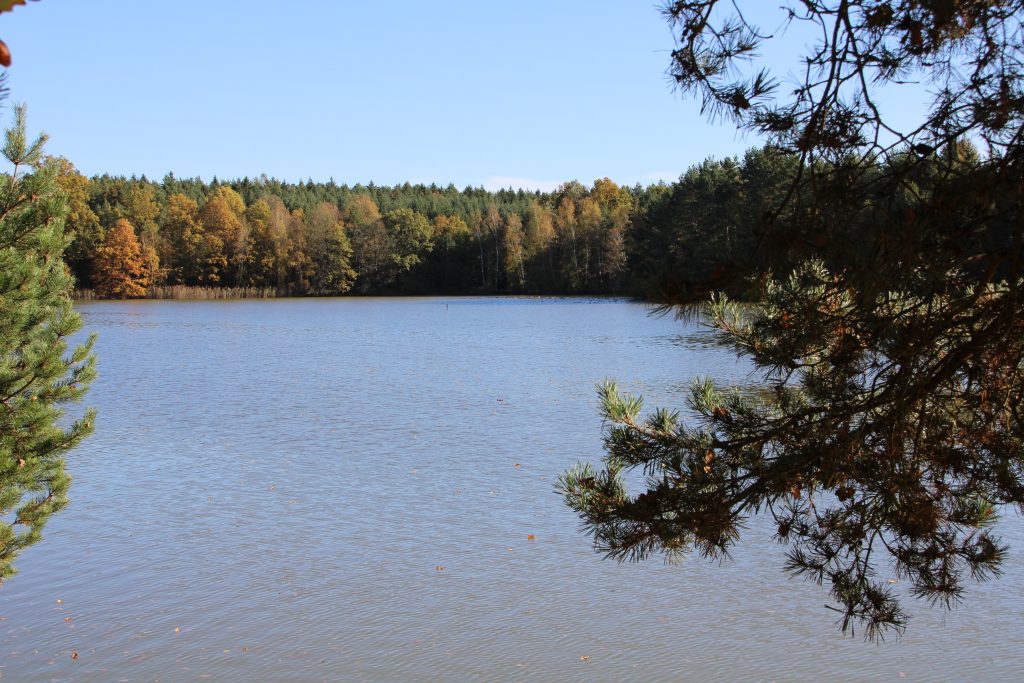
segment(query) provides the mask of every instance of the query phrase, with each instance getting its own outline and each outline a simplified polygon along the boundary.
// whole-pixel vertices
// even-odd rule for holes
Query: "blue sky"
[[[738,135],[729,124],[713,124],[701,118],[698,104],[674,94],[664,73],[674,41],[654,2],[587,0],[492,2],[488,0],[353,2],[226,0],[155,2],[148,0],[42,0],[0,17],[0,36],[12,48],[11,100],[28,104],[30,130],[44,129],[51,135],[50,152],[68,157],[86,174],[107,173],[233,178],[263,174],[280,178],[390,184],[405,182],[550,188],[570,178],[588,183],[605,175],[620,183],[670,181],[702,158],[738,154],[758,141]]]

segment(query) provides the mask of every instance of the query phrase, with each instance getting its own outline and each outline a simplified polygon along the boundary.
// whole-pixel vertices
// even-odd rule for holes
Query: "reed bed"
[[[267,299],[279,297],[276,287],[208,287],[177,285],[172,286],[152,286],[146,289],[145,299],[182,300],[218,300],[241,299]],[[92,301],[102,299],[91,289],[75,289],[72,295],[73,300],[80,301]]]

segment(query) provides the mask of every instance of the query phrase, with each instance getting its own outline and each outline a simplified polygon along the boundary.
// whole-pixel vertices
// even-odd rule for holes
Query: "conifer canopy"
[[[1007,549],[992,528],[1001,509],[1024,506],[1024,182],[1024,3],[1020,0],[792,0],[766,31],[741,14],[744,5],[726,0],[671,1],[664,10],[678,37],[669,70],[682,92],[697,94],[707,112],[764,135],[791,173],[784,191],[767,193],[742,260],[726,247],[714,269],[720,291],[739,292],[748,305],[686,287],[684,276],[660,290],[666,306],[684,314],[700,313],[722,343],[750,360],[758,389],[722,386],[707,378],[694,383],[686,413],[664,410],[642,415],[642,399],[621,394],[612,382],[601,387],[607,454],[601,467],[581,463],[563,475],[558,487],[602,552],[621,561],[663,553],[671,560],[693,550],[712,558],[726,557],[751,515],[770,515],[777,540],[789,547],[785,569],[829,588],[842,630],[876,638],[905,629],[908,617],[891,583],[944,608],[960,602],[968,578],[983,580],[998,574]],[[811,26],[818,41],[804,57],[805,72],[791,90],[753,64],[759,47],[786,23]],[[885,117],[877,94],[912,80],[925,83],[934,99],[919,124],[906,131]],[[623,474],[635,468],[647,474],[643,490],[631,491]]]
[[[89,410],[76,422],[61,421],[65,405],[80,400],[95,375],[92,339],[71,349],[68,340],[82,325],[70,302],[72,278],[61,256],[70,239],[63,230],[68,198],[57,183],[62,165],[58,159],[43,159],[44,135],[30,143],[26,137],[24,108],[18,107],[13,127],[6,132],[2,154],[14,166],[13,172],[0,175],[0,401],[4,405],[0,413],[0,581],[14,574],[13,561],[23,548],[39,540],[45,522],[66,504],[69,481],[62,457],[92,431],[93,415]]]

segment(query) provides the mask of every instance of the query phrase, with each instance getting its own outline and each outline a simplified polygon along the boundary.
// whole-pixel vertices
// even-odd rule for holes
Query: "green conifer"
[[[73,280],[61,256],[70,239],[64,231],[67,200],[57,183],[59,163],[43,160],[44,134],[31,143],[26,139],[24,107],[17,107],[14,126],[7,131],[2,153],[14,166],[13,172],[0,175],[0,403],[0,526],[0,580],[14,574],[13,562],[21,549],[39,540],[45,522],[66,504],[69,482],[62,456],[92,431],[93,413],[88,410],[80,420],[61,424],[65,405],[81,399],[95,375],[92,339],[70,351],[68,338],[79,330],[82,324],[69,299]]]

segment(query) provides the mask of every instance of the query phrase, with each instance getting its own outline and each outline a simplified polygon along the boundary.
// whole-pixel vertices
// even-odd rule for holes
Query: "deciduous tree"
[[[521,217],[514,212],[507,217],[503,234],[504,269],[506,280],[513,289],[521,290],[526,283],[525,278],[523,241],[524,237]]]
[[[103,241],[104,233],[98,217],[89,204],[89,180],[75,169],[71,162],[61,157],[57,157],[52,161],[58,167],[57,183],[66,194],[68,203],[68,214],[65,220],[65,230],[71,240],[64,257],[76,280],[76,286],[86,288],[92,286],[92,263],[98,248]]]
[[[97,250],[95,265],[95,286],[97,294],[103,297],[116,298],[135,298],[144,296],[150,282],[151,272],[133,227],[127,220],[121,218],[108,230],[102,246]]]
[[[313,266],[312,292],[316,294],[341,294],[347,292],[352,286],[356,274],[350,264],[352,249],[340,218],[340,211],[332,204],[323,202],[314,207],[307,220],[309,257]]]

